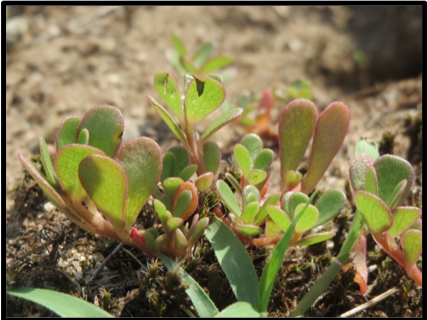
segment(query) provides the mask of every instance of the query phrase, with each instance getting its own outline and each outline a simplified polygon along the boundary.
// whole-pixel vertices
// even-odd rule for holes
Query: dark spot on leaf
[[[197,89],[197,90],[199,97],[203,94],[204,88],[205,83],[197,78],[195,78]]]

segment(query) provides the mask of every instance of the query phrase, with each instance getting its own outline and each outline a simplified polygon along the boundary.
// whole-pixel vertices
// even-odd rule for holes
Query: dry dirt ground
[[[106,239],[100,239],[79,229],[46,202],[40,191],[26,176],[17,158],[18,152],[29,158],[38,154],[37,137],[42,136],[51,144],[60,120],[69,115],[80,116],[94,104],[108,104],[120,107],[125,117],[125,140],[141,135],[152,137],[165,149],[176,142],[144,97],[149,94],[156,96],[152,78],[157,71],[168,70],[178,79],[178,75],[166,58],[166,52],[172,48],[171,34],[178,35],[192,54],[201,43],[210,41],[215,44],[214,55],[227,55],[234,59],[232,79],[226,83],[227,101],[234,104],[241,93],[248,92],[258,97],[265,88],[288,87],[297,79],[309,81],[313,92],[313,100],[321,110],[331,102],[341,99],[350,107],[352,121],[344,145],[319,187],[345,189],[349,163],[357,141],[362,135],[381,144],[382,151],[407,158],[414,166],[417,176],[410,201],[421,205],[422,165],[422,84],[421,80],[422,60],[422,6],[344,7],[193,7],[1,7],[7,14],[7,41],[5,111],[6,117],[6,191],[3,195],[6,213],[6,264],[7,282],[24,286],[48,288],[79,296],[104,308],[116,316],[187,316],[192,307],[182,289],[162,265],[154,264],[136,250],[128,248],[119,251],[94,280],[90,281],[91,274],[118,244]],[[394,287],[399,289],[394,295],[357,315],[362,316],[422,316],[421,290],[412,283],[397,264],[388,260],[372,243],[369,265],[374,266],[370,276],[370,293],[361,297],[356,285],[342,275],[309,311],[308,316],[337,316]],[[322,259],[325,249],[319,253],[311,249],[301,251],[284,262],[280,284],[276,285],[269,308],[269,316],[286,316],[306,293],[307,286],[327,264]],[[210,249],[205,255],[199,259],[197,279],[221,309],[235,300]],[[49,310],[8,296],[6,316],[53,316]],[[216,136],[226,155],[231,142],[238,140],[244,132],[235,126],[230,126]],[[301,262],[311,260],[317,265],[317,269],[301,268]],[[259,249],[252,254],[267,255]]]

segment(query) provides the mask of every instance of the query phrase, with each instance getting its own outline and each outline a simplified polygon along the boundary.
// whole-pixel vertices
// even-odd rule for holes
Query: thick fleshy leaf
[[[145,137],[139,137],[129,141],[121,147],[116,157],[116,161],[121,164],[125,171],[128,181],[129,186],[126,204],[126,230],[128,230],[135,220],[141,209],[156,187],[159,181],[162,170],[162,165],[161,150],[157,143],[153,140]]]
[[[216,174],[216,173],[218,169],[221,158],[221,154],[220,149],[217,143],[212,141],[208,141],[203,144],[203,157],[205,165],[207,171]]]
[[[418,230],[413,230],[411,229],[404,233],[402,237],[401,244],[405,258],[405,262],[407,266],[414,265],[417,261],[422,251],[422,232]]]
[[[195,184],[199,192],[205,192],[209,191],[212,185],[214,179],[214,175],[212,172],[208,172],[206,173],[201,175],[196,179]]]
[[[238,164],[242,171],[243,175],[247,178],[252,167],[252,163],[251,156],[247,148],[240,144],[236,144],[234,148],[234,152],[235,158]]]
[[[356,145],[355,152],[356,156],[362,153],[366,153],[367,154],[374,160],[375,160],[379,157],[379,153],[377,148],[375,142],[366,140],[364,139],[360,139]]]
[[[177,117],[181,123],[184,121],[184,111],[182,107],[181,98],[176,82],[170,74],[166,72],[160,72],[155,75],[154,82],[157,91],[161,97],[166,103]]]
[[[186,50],[185,45],[184,45],[179,37],[175,35],[172,35],[172,43],[174,48],[180,57],[181,56],[185,56],[186,54]]]
[[[184,191],[180,193],[178,198],[174,206],[173,212],[173,216],[176,217],[181,218],[185,211],[186,211],[190,204],[192,199],[192,195],[191,191],[187,190],[184,190]]]
[[[170,152],[167,152],[163,157],[163,165],[161,177],[161,181],[162,183],[167,179],[171,177],[175,177],[176,171],[176,158],[174,154]]]
[[[257,135],[252,133],[250,134],[246,134],[242,139],[240,143],[242,145],[248,150],[251,158],[252,162],[253,163],[260,152],[261,152],[263,145],[261,138]]]
[[[180,228],[183,224],[184,223],[183,219],[177,217],[173,217],[169,219],[168,219],[164,227],[164,229],[166,233],[171,234],[178,228]]]
[[[47,146],[46,142],[43,137],[40,137],[39,140],[40,151],[40,155],[43,166],[43,168],[46,174],[46,179],[49,183],[50,185],[56,189],[59,187],[59,183],[58,183],[52,160]]]
[[[242,193],[242,187],[240,183],[233,175],[227,172],[226,171],[225,175],[227,179],[230,183],[238,193]]]
[[[261,198],[261,196],[259,190],[255,187],[251,185],[247,185],[243,190],[243,207],[246,207],[249,203],[254,202],[260,202]]]
[[[210,218],[212,222],[206,230],[205,234],[214,249],[217,258],[220,265],[226,275],[232,289],[235,294],[238,301],[245,301],[249,303],[256,309],[258,309],[258,288],[259,290],[258,278],[252,261],[242,243],[225,223],[217,217]]]
[[[165,205],[165,206],[167,210],[171,212],[173,208],[173,199],[170,197],[166,195],[164,195],[158,199]]]
[[[410,227],[412,226],[414,222],[421,217],[421,209],[414,207],[399,207],[392,211],[393,217],[393,224],[390,229],[387,230],[387,233],[392,236],[395,237],[400,235]]]
[[[253,185],[258,185],[265,181],[267,177],[267,172],[266,172],[262,170],[254,169],[249,172],[248,178],[248,182]]]
[[[272,150],[268,149],[263,149],[257,156],[254,161],[253,168],[256,169],[267,171],[272,163],[273,161],[274,153]]]
[[[331,232],[323,232],[325,233],[321,233],[311,234],[307,236],[306,236],[294,243],[294,245],[303,246],[308,246],[325,241],[335,236],[335,233]]]
[[[196,78],[195,78],[189,83],[185,97],[185,109],[187,121],[193,125],[201,120],[211,113],[221,105],[225,98],[225,92],[222,85],[216,81],[206,76],[201,76]]]
[[[63,120],[57,130],[55,142],[57,151],[68,144],[75,143],[77,138],[77,130],[81,120],[80,118],[72,116],[73,117],[68,117]]]
[[[128,192],[128,182],[123,167],[118,163],[109,157],[102,155],[90,155],[80,162],[78,173],[82,185],[91,199],[94,201],[97,207],[107,218],[116,229],[125,227],[125,214],[126,200]]]
[[[282,191],[288,191],[288,182],[286,176],[289,170],[296,170],[305,152],[313,133],[317,117],[317,108],[311,101],[304,99],[297,99],[288,104],[282,112],[279,121],[279,155],[281,166],[281,187]]]
[[[202,70],[202,74],[207,74],[223,68],[233,63],[233,59],[229,57],[225,56],[220,56],[211,59],[207,61]]]
[[[389,204],[391,210],[398,206],[409,191],[413,183],[414,177],[414,173],[411,164],[404,159],[391,155],[383,155],[374,162],[374,166],[376,171],[378,182],[378,195],[388,206]],[[403,191],[397,199],[393,199],[393,192],[396,187],[402,180],[407,180],[407,185]],[[392,202],[394,206],[391,206]]]
[[[164,245],[168,237],[166,234],[162,234],[155,239],[154,244],[154,251],[159,252],[161,252]]]
[[[334,102],[327,107],[319,116],[317,121],[306,175],[302,179],[301,191],[307,194],[313,190],[322,177],[340,148],[347,133],[350,121],[350,113],[348,108],[343,102]]]
[[[190,164],[190,158],[189,151],[185,148],[181,146],[176,146],[169,149],[168,152],[174,154],[176,159],[176,173],[179,173]]]
[[[151,232],[147,232],[149,231],[148,230],[140,232],[144,238],[146,247],[151,251],[156,251],[154,243],[157,236],[155,238]]]
[[[195,164],[191,165],[190,165],[183,169],[178,175],[179,177],[185,181],[187,181],[196,173],[198,166]]]
[[[197,223],[193,233],[191,234],[189,238],[189,242],[188,242],[190,246],[194,245],[197,240],[203,233],[208,226],[209,224],[209,218],[207,217],[203,217],[205,218],[200,219]]]
[[[253,308],[249,303],[240,301],[229,306],[217,314],[215,317],[220,318],[247,318],[266,317],[266,314],[264,314],[260,313]]]
[[[393,219],[392,214],[386,204],[378,197],[367,192],[363,191],[356,191],[353,196],[354,201],[358,210],[359,210],[363,217],[366,223],[371,231],[376,233],[383,232],[391,227],[393,223]]]
[[[185,134],[166,109],[150,96],[146,96],[147,99],[156,110],[166,124],[179,140],[184,144],[186,143],[186,139]]]
[[[184,182],[181,178],[174,177],[166,179],[163,183],[164,193],[168,196],[172,198],[175,196],[176,192],[178,189]]]
[[[251,223],[258,212],[260,207],[259,203],[255,202],[252,202],[245,207],[242,213],[242,220],[245,224],[249,224]]]
[[[229,186],[223,181],[218,179],[217,184],[217,188],[221,198],[227,208],[235,215],[240,217],[242,213],[239,205],[234,194],[231,190]]]
[[[405,190],[406,186],[408,182],[407,180],[402,180],[402,181],[398,183],[392,193],[390,198],[391,200],[389,207],[394,209],[399,204],[400,200],[399,200],[402,194]]]
[[[78,169],[81,161],[88,156],[92,154],[97,154],[106,155],[101,150],[90,146],[75,144],[69,144],[61,149],[56,155],[54,161],[54,165],[57,176],[62,188],[68,192],[71,196],[73,198],[79,201],[86,195],[86,192],[81,185],[78,174]]]
[[[298,205],[308,203],[309,199],[309,198],[306,194],[299,192],[294,192],[290,193],[286,193],[289,194],[289,198],[285,197],[282,200],[282,207],[292,220],[296,216],[295,212]],[[287,199],[289,199],[288,204],[286,207],[286,203]]]
[[[85,128],[81,130],[77,139],[77,143],[79,144],[88,145],[89,141],[89,132],[87,128]]]
[[[172,219],[172,214],[167,210],[165,205],[160,201],[156,199],[154,201],[154,207],[156,210],[158,217],[159,215],[160,223],[161,221],[162,225],[166,225],[166,223],[171,217]]]
[[[327,190],[317,201],[315,206],[319,211],[319,217],[314,227],[316,227],[324,224],[332,219],[339,213],[345,202],[346,198],[345,194],[343,192],[336,190]]]
[[[208,77],[216,81],[222,85],[223,87],[224,85],[224,80],[222,76],[217,74],[213,74],[211,73],[206,75],[208,76]]]
[[[200,69],[206,61],[211,53],[213,49],[213,44],[210,42],[202,44],[200,47],[199,47],[192,60],[194,64],[195,68]]]
[[[121,143],[124,130],[124,122],[122,112],[117,108],[106,105],[99,105],[92,108],[85,113],[78,128],[77,135],[79,135],[81,130],[85,128],[89,131],[89,145],[102,150],[108,157],[114,157]]]
[[[300,172],[292,170],[290,170],[286,173],[285,178],[285,180],[287,184],[287,189],[285,190],[291,190],[295,188],[300,182],[302,177],[302,175]]]
[[[275,206],[271,205],[267,206],[267,211],[268,213],[271,218],[275,223],[283,232],[287,231],[291,223],[291,221],[289,217],[284,211],[279,208]]]
[[[211,125],[207,128],[203,134],[200,139],[201,142],[205,141],[209,138],[220,129],[226,125],[227,124],[236,119],[242,114],[243,110],[244,109],[238,108],[234,108],[225,112],[220,116],[213,121]]]
[[[182,192],[183,194],[186,190],[187,191],[191,192],[191,201],[186,210],[182,213],[181,218],[185,221],[194,213],[197,208],[198,204],[198,195],[197,190],[194,184],[190,182],[183,182],[185,183],[181,184],[176,193],[173,200],[174,206],[173,212],[177,209],[178,201],[180,199]]]
[[[179,253],[183,255],[186,251],[188,243],[187,239],[180,229],[176,229],[174,234],[176,243]]]
[[[319,216],[319,212],[317,208],[313,205],[309,205],[304,211],[305,205],[307,204],[303,203],[299,205],[298,205],[295,210],[295,217],[296,217],[303,211],[304,213],[304,214],[299,220],[295,227],[295,232],[299,234],[301,234],[313,228],[317,221]]]
[[[278,193],[270,196],[263,204],[257,216],[255,217],[254,224],[258,225],[268,216],[267,207],[270,205],[276,205],[280,198],[281,194],[279,193]]]
[[[365,190],[365,182],[367,169],[373,164],[373,160],[369,155],[365,153],[361,153],[354,159],[350,161],[349,175],[350,181],[353,191],[361,190]]]
[[[280,227],[270,218],[267,218],[265,221],[265,237],[268,239],[272,239],[278,235],[281,231]]]
[[[365,182],[365,191],[366,191],[372,194],[377,195],[378,193],[378,183],[376,173],[374,168],[372,164],[371,166],[368,167],[366,171]]]
[[[252,225],[237,224],[234,226],[236,230],[242,234],[242,235],[250,237],[258,235],[262,233],[263,229],[260,227]]]

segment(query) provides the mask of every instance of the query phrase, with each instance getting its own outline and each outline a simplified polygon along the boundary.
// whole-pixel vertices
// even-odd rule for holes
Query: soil
[[[125,117],[124,141],[142,135],[155,139],[165,149],[178,143],[145,98],[146,94],[156,96],[152,80],[156,72],[167,69],[178,80],[179,76],[165,55],[172,49],[171,34],[179,36],[191,54],[200,44],[210,41],[215,44],[213,55],[226,55],[233,58],[232,77],[225,85],[228,103],[236,104],[240,94],[247,92],[258,98],[266,88],[289,88],[298,78],[310,83],[314,100],[320,111],[333,101],[341,100],[349,106],[352,119],[348,134],[341,150],[318,187],[345,190],[348,177],[348,167],[357,141],[362,136],[378,142],[382,153],[391,153],[407,159],[415,168],[416,178],[408,204],[421,206],[422,184],[422,6],[294,7],[256,6],[238,7],[109,7],[7,7],[2,4],[2,11],[6,10],[7,38],[5,112],[6,116],[6,261],[7,283],[28,287],[48,288],[78,296],[99,306],[116,316],[187,316],[195,312],[176,274],[166,272],[163,264],[149,260],[137,249],[122,247],[93,280],[90,276],[119,243],[97,237],[77,227],[50,204],[17,159],[18,152],[30,159],[38,154],[38,137],[43,136],[49,144],[53,143],[55,131],[63,118],[70,115],[82,116],[93,104],[108,104],[120,107]],[[422,317],[422,289],[407,278],[403,269],[384,254],[370,240],[368,264],[371,268],[368,293],[363,297],[352,280],[351,271],[341,274],[308,311],[305,316],[338,316],[392,288],[398,289],[394,295],[355,315],[370,317]],[[344,235],[348,214],[338,217],[342,224],[338,229],[335,247],[319,246],[289,250],[273,292],[269,308],[269,317],[288,316],[329,263],[331,255],[336,255]],[[209,294],[220,310],[234,302],[235,298],[207,240],[199,244],[204,253],[185,263],[187,269]],[[6,316],[55,316],[50,310],[7,295]],[[225,159],[231,154],[230,148],[245,132],[233,124],[216,135]],[[270,250],[248,248],[258,271],[261,272]],[[274,142],[265,140],[265,144],[277,148]],[[142,224],[145,220],[142,214],[137,223]]]

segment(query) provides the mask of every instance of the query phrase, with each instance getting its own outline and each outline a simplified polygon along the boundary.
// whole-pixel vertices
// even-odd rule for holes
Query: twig
[[[142,266],[140,267],[144,267],[144,265],[134,256],[136,255],[134,255],[128,250],[124,248],[123,247],[123,251],[124,251],[128,254],[137,262]]]
[[[343,318],[352,316],[359,312],[372,306],[385,299],[389,296],[395,293],[395,292],[399,290],[396,288],[392,288],[384,293],[361,305],[339,316],[339,317]]]
[[[114,254],[116,254],[119,249],[123,247],[124,244],[123,243],[119,243],[119,244],[111,253],[101,264],[93,273],[89,280],[88,279],[87,284],[93,281],[100,272],[104,267],[106,264],[111,258]]]

